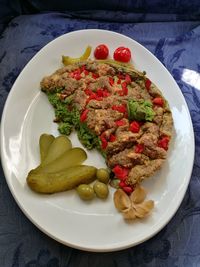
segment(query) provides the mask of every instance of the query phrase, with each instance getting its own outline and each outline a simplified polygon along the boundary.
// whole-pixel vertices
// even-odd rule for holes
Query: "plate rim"
[[[40,230],[48,236],[62,244],[66,245],[73,248],[78,249],[85,251],[98,252],[106,252],[117,251],[129,248],[135,246],[144,242],[148,240],[154,236],[164,228],[169,222],[175,214],[179,208],[182,202],[190,182],[191,177],[194,163],[195,151],[195,142],[194,131],[191,117],[189,109],[185,98],[180,88],[175,80],[171,74],[168,70],[158,59],[154,54],[145,47],[135,40],[123,34],[108,30],[98,29],[85,29],[73,31],[63,34],[56,38],[52,40],[45,45],[28,61],[19,74],[11,88],[6,100],[3,110],[1,120],[1,127],[0,131],[1,137],[1,148],[0,146],[1,154],[1,159],[3,171],[5,178],[7,184],[12,195],[18,206],[27,218]],[[28,66],[30,62],[34,61],[36,56],[40,54],[42,50],[57,40],[69,35],[78,34],[84,32],[88,32],[95,31],[111,33],[128,39],[128,40],[133,42],[139,46],[152,56],[153,56],[157,63],[161,68],[165,70],[169,77],[177,88],[181,96],[181,100],[184,104],[188,117],[188,121],[191,127],[191,136],[192,141],[191,146],[192,146],[191,165],[188,171],[190,174],[187,180],[187,182],[182,190],[182,194],[174,210],[170,212],[170,215],[166,221],[159,227],[145,238],[133,244],[122,244],[126,242],[121,242],[122,245],[115,244],[115,246],[107,248],[96,248],[79,246],[78,244],[74,244],[64,241],[48,232],[45,228],[39,225],[24,208],[22,203],[18,201],[16,192],[13,189],[7,177],[9,175],[7,171],[6,164],[6,160],[4,156],[4,151],[3,151],[5,139],[4,136],[4,132],[5,118],[9,105],[10,100],[12,99],[12,95],[14,91],[14,88],[24,71]]]

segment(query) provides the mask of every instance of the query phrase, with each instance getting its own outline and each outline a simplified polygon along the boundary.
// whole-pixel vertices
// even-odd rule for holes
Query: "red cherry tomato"
[[[131,52],[129,48],[123,47],[119,47],[114,51],[114,55],[113,56],[116,61],[124,62],[126,63],[130,61],[131,57]]]
[[[108,57],[109,51],[108,47],[104,44],[101,44],[99,45],[95,48],[94,55],[96,59],[106,59]]]

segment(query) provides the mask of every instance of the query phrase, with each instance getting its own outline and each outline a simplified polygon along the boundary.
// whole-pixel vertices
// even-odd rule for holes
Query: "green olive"
[[[101,182],[97,181],[96,181],[93,187],[94,189],[95,194],[96,192],[97,197],[101,198],[102,199],[106,199],[109,193],[108,186],[105,184]]]
[[[79,195],[80,198],[84,200],[90,200],[94,198],[95,196],[95,194],[93,189],[90,185],[84,184],[82,184],[77,187],[77,191]]]
[[[104,168],[101,168],[97,170],[97,174],[96,175],[98,180],[103,183],[107,184],[109,181],[110,177],[109,172],[108,170]]]

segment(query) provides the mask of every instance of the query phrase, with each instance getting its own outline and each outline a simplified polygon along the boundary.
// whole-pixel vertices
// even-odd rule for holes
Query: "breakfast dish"
[[[126,184],[132,186],[153,175],[162,165],[167,156],[168,144],[172,134],[172,128],[173,122],[171,112],[167,102],[157,87],[146,77],[144,73],[139,72],[132,68],[123,67],[113,63],[103,63],[96,61],[87,61],[63,67],[51,75],[43,78],[41,82],[41,88],[47,95],[51,103],[55,109],[55,121],[59,124],[58,128],[61,133],[69,135],[74,127],[77,132],[79,139],[87,149],[97,148],[105,158],[108,166],[114,173],[116,177],[122,179],[127,177]]]
[[[167,101],[157,87],[146,77],[145,72],[140,72],[136,70],[130,65],[127,66],[111,60],[97,61],[99,60],[88,60],[75,63],[59,69],[49,76],[44,77],[41,82],[41,90],[46,93],[50,102],[55,109],[55,121],[59,124],[58,128],[61,134],[69,135],[74,128],[77,132],[80,142],[88,149],[96,148],[105,158],[107,166],[112,170],[113,178],[117,180],[116,187],[121,189],[129,195],[134,191],[136,185],[140,184],[143,180],[153,175],[156,171],[160,169],[167,156],[167,152],[172,133],[173,119]]]

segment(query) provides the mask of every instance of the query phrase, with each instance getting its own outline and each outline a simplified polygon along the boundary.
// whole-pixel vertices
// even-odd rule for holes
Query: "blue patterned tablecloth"
[[[16,78],[24,66],[35,54],[39,50],[50,41],[63,34],[74,30],[94,28],[112,30],[126,35],[136,40],[147,48],[166,66],[177,82],[187,102],[193,122],[196,146],[194,166],[190,183],[182,204],[173,218],[165,228],[153,238],[142,244],[122,251],[110,253],[97,253],[85,252],[70,248],[56,242],[38,230],[25,216],[16,204],[7,186],[2,169],[0,169],[0,267],[82,267],[130,267],[134,266],[141,267],[200,267],[200,113],[200,21],[178,21],[177,17],[171,16],[171,22],[168,16],[162,20],[166,22],[133,22],[133,16],[128,17],[124,12],[117,14],[122,16],[123,22],[112,22],[112,16],[117,16],[112,12],[97,14],[98,21],[91,16],[89,20],[84,13],[77,17],[73,14],[61,13],[50,13],[18,16],[11,21],[0,37],[0,112],[2,112],[7,96]],[[102,16],[107,16],[103,21]]]

